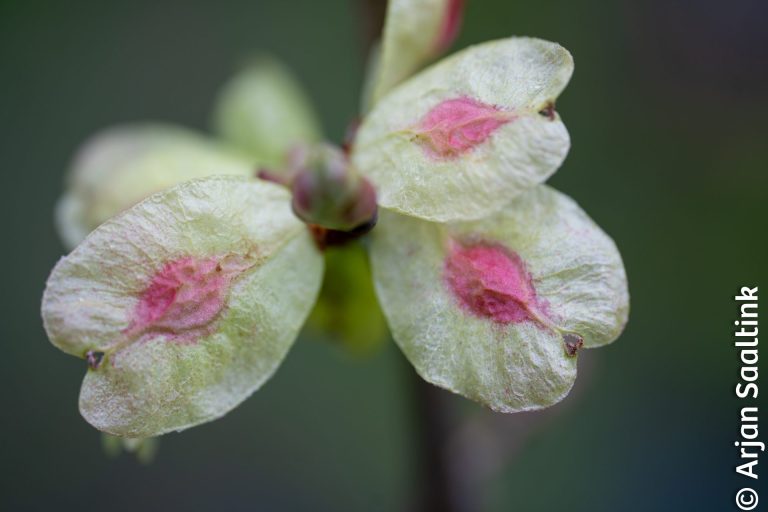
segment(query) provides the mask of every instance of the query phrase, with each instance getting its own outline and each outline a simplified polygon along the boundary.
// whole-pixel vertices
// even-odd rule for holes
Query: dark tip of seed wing
[[[555,104],[552,102],[548,102],[543,109],[538,112],[541,116],[545,117],[551,121],[555,119]]]
[[[566,353],[569,357],[573,357],[577,354],[578,350],[582,347],[584,342],[583,337],[577,334],[573,333],[565,333],[563,337],[564,346]]]
[[[104,352],[100,352],[91,350],[86,353],[86,360],[89,368],[93,370],[98,369],[103,360],[104,356]]]

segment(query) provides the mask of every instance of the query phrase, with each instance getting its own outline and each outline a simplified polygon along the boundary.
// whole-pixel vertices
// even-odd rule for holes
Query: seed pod
[[[628,292],[622,260],[613,242],[570,198],[541,185],[514,200],[504,211],[479,221],[436,224],[382,210],[380,223],[372,235],[372,265],[377,295],[395,339],[418,372],[425,380],[506,413],[546,407],[559,401],[568,393],[576,377],[577,349],[582,345],[589,348],[612,342],[621,333],[628,315]]]
[[[568,133],[556,112],[549,108],[566,85],[573,71],[573,62],[569,53],[558,44],[531,38],[511,38],[471,47],[445,59],[405,81],[379,102],[361,124],[350,157],[355,168],[375,186],[381,207],[427,220],[442,222],[477,219],[500,210],[517,196],[548,178],[563,162],[570,145]]]
[[[288,191],[277,185],[231,177],[213,177],[187,182],[149,198],[96,228],[73,252],[58,263],[49,277],[42,304],[44,325],[50,341],[61,350],[82,358],[87,354],[89,366],[80,394],[80,412],[97,429],[123,437],[142,438],[180,430],[220,417],[244,400],[270,377],[288,351],[317,297],[324,263],[305,227],[290,211]]]

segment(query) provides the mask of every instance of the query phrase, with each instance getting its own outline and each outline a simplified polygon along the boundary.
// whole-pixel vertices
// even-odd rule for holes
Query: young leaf
[[[68,177],[68,190],[57,205],[56,218],[60,234],[68,248],[73,248],[96,226],[151,194],[185,181],[217,174],[248,176],[253,174],[257,164],[237,153],[226,150],[208,139],[185,129],[167,125],[146,123],[117,126],[100,132],[84,144],[74,161]]]
[[[387,92],[430,60],[449,48],[459,30],[463,8],[463,0],[390,0],[387,4],[387,10],[381,46],[375,49],[375,67],[371,68],[372,82],[366,95],[369,97],[368,103],[372,105],[379,101]]]
[[[572,75],[573,64],[570,54],[557,44],[530,38],[510,38],[469,48],[446,59],[413,77],[388,94],[362,122],[352,152],[352,163],[376,185],[380,206],[415,217],[442,222],[477,219],[499,210],[516,196],[548,178],[562,163],[569,148],[569,136],[552,105]]]
[[[545,186],[538,186],[515,200],[502,212],[482,220],[442,225],[384,211],[373,235],[372,262],[376,291],[395,339],[423,379],[505,413],[546,407],[560,401],[569,391],[576,376],[576,352],[581,346],[594,347],[612,342],[622,331],[629,310],[626,278],[621,258],[612,240],[568,197]]]
[[[264,165],[278,169],[284,165],[288,151],[297,144],[317,142],[321,137],[320,124],[309,99],[303,89],[290,72],[275,60],[267,57],[262,57],[253,64],[239,72],[225,85],[220,93],[214,109],[214,129],[218,135],[238,148],[247,152]]]
[[[102,431],[125,437],[147,437],[182,429],[220,417],[245,399],[271,376],[287,352],[314,303],[321,281],[322,259],[304,225],[291,213],[289,193],[280,186],[233,177],[213,177],[185,183],[149,198],[98,227],[75,250],[56,265],[48,281],[42,304],[43,322],[51,342],[64,351],[87,360],[90,367],[80,393],[80,411],[87,421]]]

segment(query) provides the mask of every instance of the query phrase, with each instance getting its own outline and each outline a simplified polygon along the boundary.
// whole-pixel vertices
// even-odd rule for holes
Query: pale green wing
[[[212,175],[252,175],[257,167],[256,163],[236,152],[225,149],[211,140],[183,128],[162,124],[142,123],[117,126],[100,132],[85,143],[74,160],[68,178],[67,190],[57,206],[56,217],[59,232],[68,248],[73,248],[96,226],[148,196],[182,182]]]
[[[55,267],[47,283],[42,306],[44,324],[51,342],[65,352],[88,359],[90,366],[82,387],[79,407],[86,420],[100,430],[124,437],[148,437],[193,426],[222,416],[260,387],[275,371],[295,339],[316,298],[321,281],[323,261],[305,227],[291,213],[289,192],[276,185],[231,177],[215,177],[188,182],[151,197],[100,226]]]
[[[614,243],[570,198],[542,185],[521,196],[500,213],[479,221],[441,225],[384,211],[373,236],[372,263],[377,293],[394,337],[419,374],[428,381],[505,413],[545,407],[556,403],[568,393],[576,377],[576,354],[582,340],[587,348],[612,342],[624,328],[628,312],[628,294],[624,266]]]
[[[298,144],[314,143],[321,139],[320,123],[308,97],[292,73],[275,60],[267,57],[262,57],[230,79],[221,90],[214,108],[213,119],[215,132],[224,140],[246,152],[266,166],[278,170],[285,166],[287,153]]]
[[[381,45],[374,50],[374,66],[371,70],[371,83],[368,87],[366,103],[370,106],[376,103],[391,89],[416,71],[446,48],[450,43],[457,30],[461,15],[461,2],[454,0],[388,0]]]
[[[381,206],[408,215],[435,221],[472,220],[497,211],[522,192],[547,179],[562,164],[570,145],[568,133],[553,107],[555,100],[566,85],[573,71],[573,62],[569,52],[555,43],[529,38],[511,38],[471,47],[444,60],[404,82],[384,98],[364,120],[359,130],[351,155],[353,164],[376,186]]]

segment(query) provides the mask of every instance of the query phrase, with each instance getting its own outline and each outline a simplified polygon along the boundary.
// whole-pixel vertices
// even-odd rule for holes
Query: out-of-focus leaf
[[[202,136],[182,128],[160,124],[145,123],[116,126],[99,133],[85,143],[74,160],[68,179],[67,191],[58,204],[56,215],[59,232],[68,248],[74,248],[90,231],[103,222],[153,193],[166,189],[181,182],[217,174],[247,176],[253,174],[258,165],[242,155],[225,148]]]
[[[101,436],[103,451],[110,457],[116,457],[125,451],[134,455],[138,461],[144,464],[149,464],[153,461],[158,449],[159,439],[155,437],[145,438],[123,438],[111,435],[103,432]]]
[[[214,129],[218,135],[238,148],[249,153],[254,159],[275,170],[283,168],[289,150],[298,144],[307,144],[319,141],[321,137],[320,124],[309,99],[300,85],[288,70],[272,58],[262,57],[238,73],[223,87],[214,108]]]

